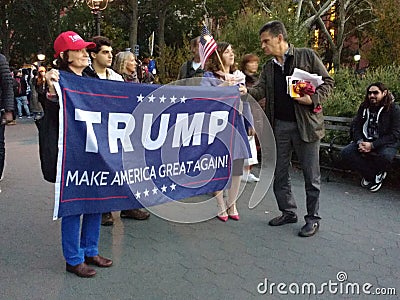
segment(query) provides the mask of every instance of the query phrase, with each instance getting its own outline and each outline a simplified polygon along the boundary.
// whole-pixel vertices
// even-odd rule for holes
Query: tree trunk
[[[162,82],[165,77],[165,66],[164,59],[163,54],[164,56],[165,40],[165,25],[167,9],[167,8],[166,4],[164,7],[160,9],[159,13],[158,34],[158,47],[156,47],[157,52],[159,57],[157,69],[159,77]]]
[[[138,24],[138,0],[130,0],[130,2],[132,9],[131,20],[129,36],[129,47],[132,49],[134,49],[135,45],[137,45]]]

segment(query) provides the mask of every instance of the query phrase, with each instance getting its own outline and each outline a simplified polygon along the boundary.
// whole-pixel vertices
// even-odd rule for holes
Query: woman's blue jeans
[[[81,215],[75,215],[62,217],[61,226],[62,247],[64,256],[66,261],[69,265],[75,266],[84,262],[85,256],[90,257],[98,255],[98,246],[100,234],[101,214],[82,214],[82,225],[81,222]]]

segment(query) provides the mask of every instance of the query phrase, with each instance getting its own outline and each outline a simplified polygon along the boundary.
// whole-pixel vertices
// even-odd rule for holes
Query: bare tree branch
[[[377,22],[377,19],[374,19],[370,20],[354,27],[350,30],[348,32],[344,33],[345,38],[346,37],[350,35],[354,32],[361,29],[367,25],[373,23],[373,22]]]
[[[303,0],[299,0],[298,3],[298,4],[296,12],[296,23],[299,24],[300,20],[301,12],[302,8]]]
[[[262,0],[257,0],[257,2],[266,13],[271,14],[272,12]]]

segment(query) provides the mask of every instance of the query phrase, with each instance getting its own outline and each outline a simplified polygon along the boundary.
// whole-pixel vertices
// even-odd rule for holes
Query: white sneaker
[[[363,177],[361,181],[361,185],[364,189],[365,188],[369,186],[371,182],[368,181],[364,178]]]
[[[254,182],[258,182],[260,179],[255,176],[254,174],[250,173],[249,174],[243,175],[241,180],[244,182],[252,183]]]
[[[375,176],[375,182],[373,183],[369,186],[369,190],[372,192],[376,192],[381,188],[383,181],[386,177],[387,176],[387,172],[383,172],[378,174]]]
[[[375,177],[375,181],[376,183],[380,183],[386,178],[387,174],[387,172],[382,172],[378,174]]]

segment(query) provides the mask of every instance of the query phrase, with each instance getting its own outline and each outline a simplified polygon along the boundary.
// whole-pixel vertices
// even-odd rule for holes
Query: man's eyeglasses
[[[369,95],[373,95],[371,94],[376,95],[377,95],[381,92],[379,91],[368,91],[367,94]]]

